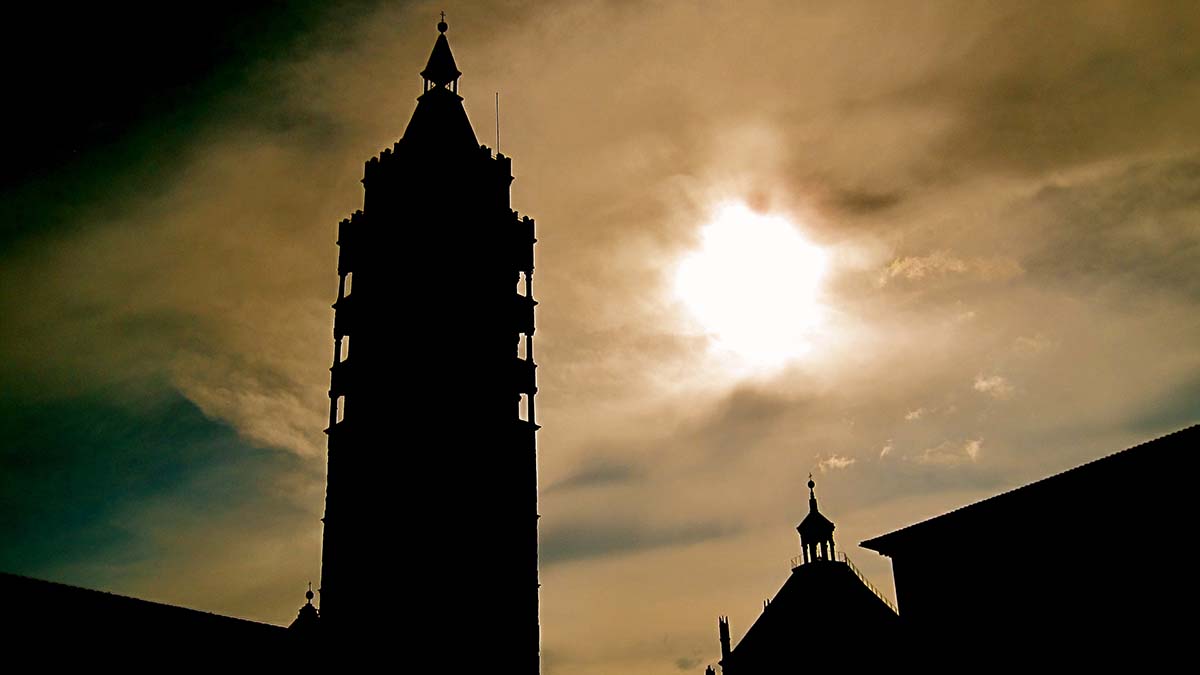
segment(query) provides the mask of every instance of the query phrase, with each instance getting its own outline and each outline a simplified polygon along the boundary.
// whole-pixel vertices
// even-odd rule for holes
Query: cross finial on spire
[[[445,20],[446,14],[443,10],[440,14],[441,19],[437,26],[439,32],[444,33],[448,30],[448,25]]]

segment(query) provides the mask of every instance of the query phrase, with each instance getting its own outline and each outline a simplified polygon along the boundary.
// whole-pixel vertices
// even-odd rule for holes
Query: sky
[[[179,17],[136,7],[82,6],[67,15],[44,7],[2,40],[10,73],[0,221],[0,569],[279,624],[292,620],[310,580],[318,581],[337,222],[362,205],[362,163],[400,137],[422,88],[420,76],[444,8],[468,111],[480,140],[494,146],[496,91],[500,93],[501,150],[514,158],[513,206],[538,221],[536,260],[543,662],[547,675],[698,672],[718,658],[716,616],[728,614],[736,641],[787,577],[812,472],[823,512],[837,524],[837,543],[884,592],[893,593],[889,562],[857,542],[1200,421],[1200,11],[1193,2],[739,2],[515,2],[214,3]]]

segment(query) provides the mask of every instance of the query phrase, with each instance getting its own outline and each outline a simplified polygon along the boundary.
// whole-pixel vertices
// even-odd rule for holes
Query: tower
[[[395,652],[397,658],[417,648],[427,657],[460,664],[500,663],[513,672],[536,673],[539,668],[536,459],[533,267],[534,221],[510,209],[511,159],[478,143],[458,91],[461,75],[447,41],[445,19],[423,72],[423,90],[401,139],[365,164],[363,208],[341,222],[328,430],[328,470],[320,595],[322,630],[336,642]]]
[[[835,560],[835,555],[833,536],[835,524],[819,512],[815,495],[815,483],[810,475],[807,485],[810,491],[809,504],[809,512],[797,527],[801,543],[801,558],[803,563],[808,563],[819,560]]]

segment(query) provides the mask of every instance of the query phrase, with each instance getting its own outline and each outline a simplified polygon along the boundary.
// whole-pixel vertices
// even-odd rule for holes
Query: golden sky
[[[69,415],[70,449],[22,434],[3,458],[12,467],[34,451],[50,468],[27,479],[72,475],[77,451],[89,501],[72,501],[47,488],[74,526],[55,539],[33,537],[39,511],[13,491],[41,494],[33,483],[3,483],[18,513],[3,561],[14,571],[278,623],[290,622],[318,568],[337,222],[361,205],[362,163],[399,138],[415,105],[439,10],[445,9],[468,112],[481,142],[494,145],[494,92],[501,93],[502,151],[514,158],[513,206],[538,222],[537,265],[543,648],[547,675],[698,672],[717,658],[716,615],[728,614],[737,639],[787,576],[810,471],[841,546],[880,588],[892,592],[889,563],[857,542],[1183,426],[1200,414],[1200,12],[1192,2],[742,2],[383,3],[315,29],[322,36],[253,61],[186,138],[155,147],[140,172],[116,177],[45,230],[13,241],[0,268],[0,378],[12,385],[0,404],[52,429]],[[743,298],[747,317],[799,317],[804,345],[783,362],[751,363],[680,295],[680,267],[704,246],[704,227],[737,203],[747,227],[784,221],[824,266],[809,295],[772,292]],[[731,288],[781,257],[771,246],[750,249],[725,270]],[[119,462],[153,467],[186,436],[194,463],[129,474]],[[140,430],[152,416],[190,420],[153,437]],[[123,448],[109,463],[97,435]],[[409,477],[434,486],[453,477]],[[92,485],[102,465],[107,489]]]

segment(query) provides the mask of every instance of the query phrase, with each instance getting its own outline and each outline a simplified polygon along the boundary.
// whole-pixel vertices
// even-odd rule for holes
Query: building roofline
[[[285,631],[286,627],[273,624],[176,605],[153,601],[115,593],[6,572],[0,572],[0,583],[11,584],[15,586],[6,590],[12,591],[18,585],[28,588],[55,588],[61,591],[86,595],[93,598],[124,603],[129,606],[136,606],[171,612],[181,616],[185,615],[225,622],[232,622],[250,627]]]
[[[1127,458],[1132,451],[1170,439],[1193,433],[1200,434],[1200,424],[1193,424],[1167,434],[1147,440],[1130,447],[1098,458],[1058,473],[969,504],[873,538],[860,542],[859,546],[888,556],[900,546],[914,538],[927,535],[962,518],[981,513],[1000,504],[1023,497],[1092,470],[1098,465],[1103,465],[1120,458]]]

